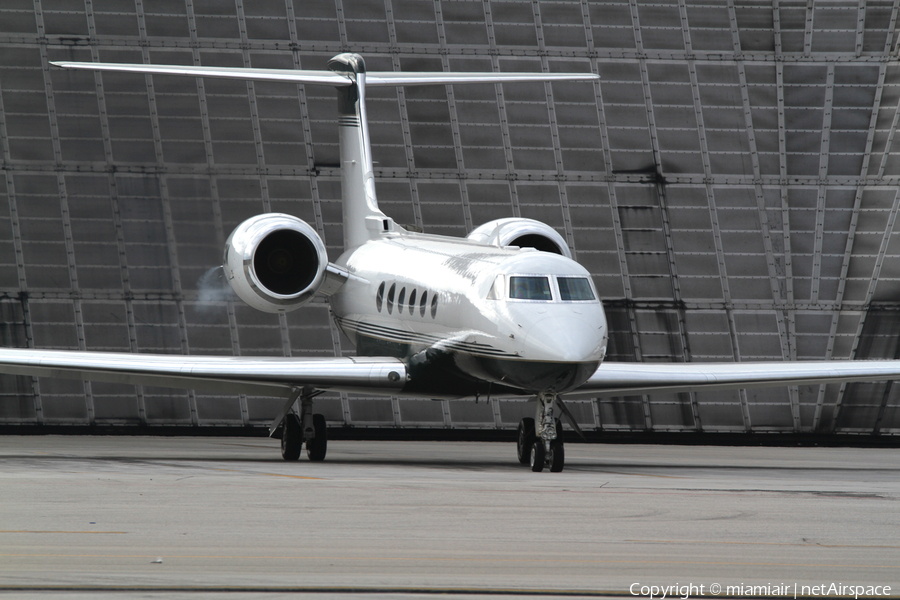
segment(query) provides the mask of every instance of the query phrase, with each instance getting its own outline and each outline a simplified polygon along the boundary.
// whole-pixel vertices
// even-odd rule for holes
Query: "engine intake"
[[[499,219],[484,224],[472,231],[467,238],[477,242],[505,247],[509,246],[528,247],[541,251],[559,254],[571,259],[571,251],[563,238],[555,229],[544,223],[531,219],[514,217]]]
[[[249,305],[261,311],[273,313],[292,311],[308,302],[322,286],[327,276],[328,260],[324,243],[313,228],[297,217],[279,213],[270,213],[253,217],[240,224],[229,237],[225,247],[224,266],[226,277],[237,295]]]

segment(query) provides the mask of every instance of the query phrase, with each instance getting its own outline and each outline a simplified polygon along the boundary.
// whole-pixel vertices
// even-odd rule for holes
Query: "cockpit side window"
[[[560,294],[561,301],[589,301],[596,299],[587,278],[579,277],[557,277],[557,281]]]
[[[509,281],[509,299],[516,299],[533,300],[552,301],[552,296],[549,277],[533,276],[510,276]]]

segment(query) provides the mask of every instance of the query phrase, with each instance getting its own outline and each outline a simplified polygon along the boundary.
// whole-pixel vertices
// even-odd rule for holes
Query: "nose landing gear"
[[[537,439],[532,443],[529,459],[529,464],[533,472],[541,472],[544,468],[548,468],[552,472],[559,472],[563,471],[565,458],[564,451],[564,444],[561,438],[561,422],[557,421],[556,427],[560,436],[550,442],[548,451],[544,440]]]
[[[562,472],[565,460],[561,421],[555,418],[554,410],[558,395],[551,393],[540,393],[537,398],[536,419],[524,418],[519,423],[517,438],[517,458],[521,464],[528,464],[533,472],[540,472],[547,467],[552,472]]]

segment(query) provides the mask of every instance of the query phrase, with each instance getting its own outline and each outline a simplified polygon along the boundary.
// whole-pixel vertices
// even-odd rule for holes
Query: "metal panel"
[[[318,69],[338,51],[362,52],[376,69],[595,71],[603,78],[596,85],[546,84],[372,91],[370,108],[379,196],[395,220],[458,236],[489,220],[514,215],[535,217],[558,229],[593,275],[611,314],[613,359],[622,360],[726,360],[894,356],[887,336],[900,292],[900,233],[896,232],[900,175],[900,67],[896,66],[899,2],[833,3],[648,3],[631,0],[525,3],[500,1],[246,2],[218,6],[186,0],[62,6],[38,0],[32,9],[0,6],[0,144],[4,173],[0,190],[0,329],[10,345],[185,353],[334,355],[350,352],[321,302],[283,318],[251,314],[214,280],[224,238],[242,220],[264,210],[290,212],[312,223],[336,257],[343,237],[332,91],[286,85],[50,71],[47,60],[113,60]],[[895,434],[900,430],[897,394],[890,385],[861,384],[752,393],[607,399],[577,409],[586,428],[818,431]],[[262,424],[277,407],[265,398],[205,395],[119,386],[11,378],[0,381],[0,422]],[[528,403],[459,404],[361,399],[333,393],[320,403],[331,421],[351,425],[513,427]]]

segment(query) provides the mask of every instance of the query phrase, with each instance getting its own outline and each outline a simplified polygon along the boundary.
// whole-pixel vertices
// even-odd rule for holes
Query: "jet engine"
[[[235,293],[247,304],[261,311],[272,313],[292,311],[308,302],[322,287],[328,275],[329,264],[324,244],[314,229],[304,221],[291,215],[276,213],[269,213],[256,216],[241,223],[231,234],[226,243],[224,257],[224,268],[226,276]]]
[[[473,230],[466,238],[481,243],[502,246],[513,246],[534,248],[541,251],[559,254],[571,259],[571,252],[566,242],[558,232],[547,224],[532,219],[522,218],[503,218],[486,223]]]

